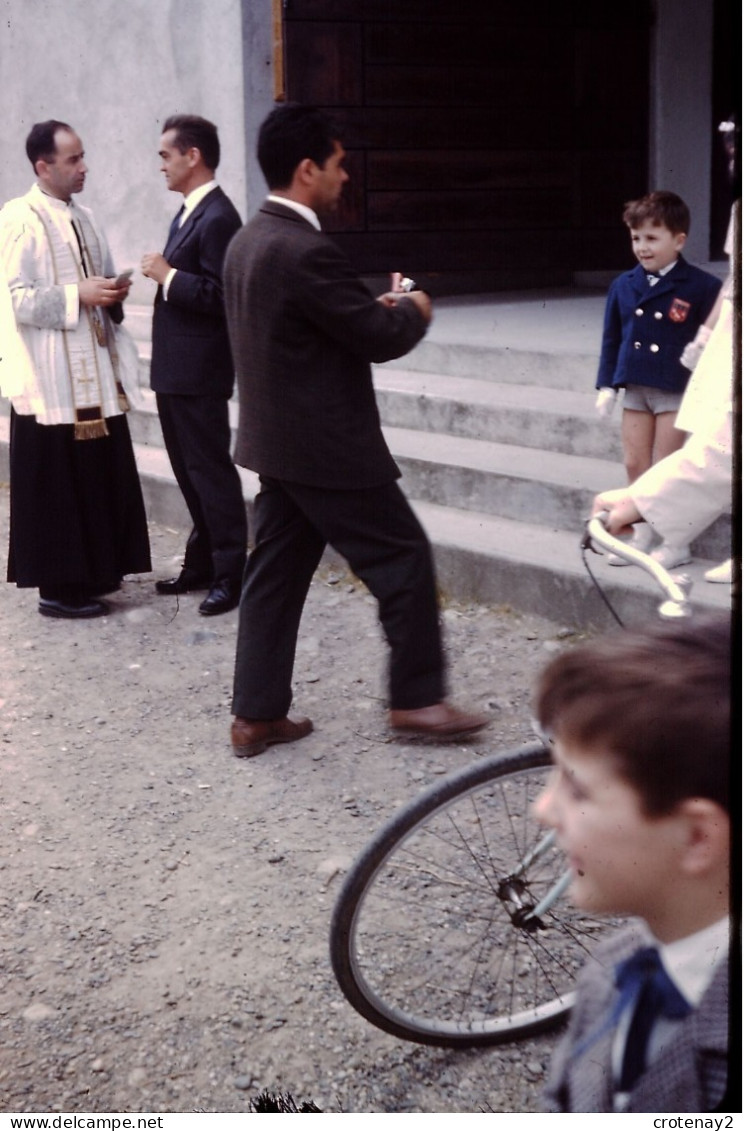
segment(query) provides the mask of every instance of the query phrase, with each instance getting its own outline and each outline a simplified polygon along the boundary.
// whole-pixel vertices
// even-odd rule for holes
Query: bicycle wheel
[[[558,1023],[570,1009],[575,976],[608,920],[597,921],[572,908],[562,895],[536,916],[534,911],[565,873],[565,862],[531,814],[532,803],[545,784],[551,766],[548,750],[539,743],[480,761],[444,778],[403,808],[382,828],[348,872],[334,909],[331,931],[331,962],[340,987],[353,1007],[376,1026],[398,1037],[429,1045],[464,1046],[495,1044],[542,1031]]]

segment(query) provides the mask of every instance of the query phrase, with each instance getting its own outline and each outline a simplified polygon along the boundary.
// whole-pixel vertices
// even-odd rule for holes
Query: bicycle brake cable
[[[581,558],[585,568],[600,597],[616,622],[621,627],[626,627],[611,603],[592,570],[587,557],[587,550],[591,550],[595,555],[601,553],[593,547],[588,528],[588,521],[580,545]]]

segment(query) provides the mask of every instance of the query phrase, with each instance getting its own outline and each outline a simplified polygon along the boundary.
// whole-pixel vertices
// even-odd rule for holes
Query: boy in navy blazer
[[[549,1110],[567,1112],[648,1112],[683,1113],[739,1110],[728,1088],[728,1039],[730,824],[729,820],[731,639],[729,615],[670,621],[600,639],[564,652],[544,670],[537,691],[536,714],[552,745],[554,773],[535,805],[536,816],[554,831],[572,872],[568,898],[588,915],[635,915],[635,920],[598,945],[581,974],[567,1032],[554,1056],[545,1098]]]
[[[601,355],[596,386],[599,391],[596,407],[601,416],[610,414],[620,387],[625,387],[621,430],[626,470],[630,484],[656,462],[680,448],[686,435],[675,427],[675,420],[690,374],[680,361],[683,350],[709,315],[722,283],[716,277],[688,263],[681,254],[690,226],[690,211],[680,196],[662,190],[626,204],[623,216],[639,266],[617,277],[610,288],[605,313]],[[690,547],[665,544],[652,553],[668,570],[690,560]],[[650,528],[641,526],[633,539],[638,548],[648,550],[652,534]],[[611,565],[626,565],[625,559],[610,555]]]

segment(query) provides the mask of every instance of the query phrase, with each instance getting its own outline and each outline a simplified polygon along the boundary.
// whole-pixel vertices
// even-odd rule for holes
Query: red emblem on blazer
[[[679,323],[685,322],[691,307],[690,303],[679,298],[673,298],[669,312],[669,316],[672,321]]]

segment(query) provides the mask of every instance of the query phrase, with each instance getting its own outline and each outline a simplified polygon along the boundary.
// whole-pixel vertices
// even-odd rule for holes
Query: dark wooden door
[[[363,274],[401,270],[424,280],[436,291],[548,285],[570,281],[576,271],[623,268],[628,261],[627,238],[619,219],[624,201],[646,191],[649,69],[648,0],[551,2],[533,0],[523,5],[502,0],[287,0],[284,17],[287,98],[326,108],[338,121],[351,175],[343,206],[332,223],[334,234]]]

